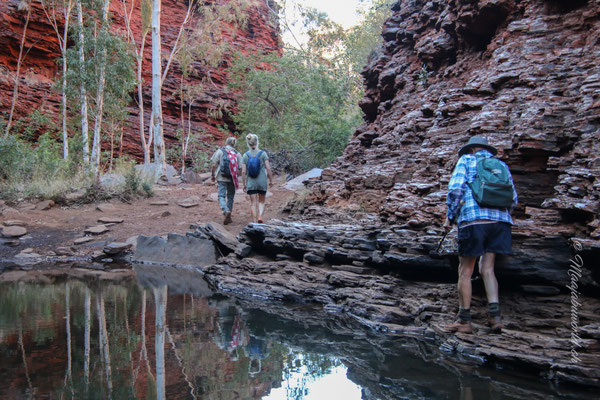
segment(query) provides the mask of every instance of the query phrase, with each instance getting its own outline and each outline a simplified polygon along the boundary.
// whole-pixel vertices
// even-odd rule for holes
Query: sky
[[[360,0],[294,0],[298,3],[306,7],[311,7],[327,13],[330,19],[346,28],[348,28],[354,25],[358,22],[358,17],[356,14],[356,10],[360,4]],[[292,37],[289,33],[284,31],[283,34],[283,39],[285,43],[293,45]],[[298,39],[302,41],[299,26],[294,29],[295,30],[294,34]],[[288,7],[287,15],[293,19],[291,8]]]

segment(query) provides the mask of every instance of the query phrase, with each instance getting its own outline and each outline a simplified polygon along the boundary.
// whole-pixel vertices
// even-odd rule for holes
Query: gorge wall
[[[19,94],[15,112],[15,118],[27,117],[34,109],[51,116],[60,125],[60,91],[53,88],[54,80],[59,80],[60,68],[56,61],[61,55],[56,35],[45,14],[39,1],[31,1],[31,15],[24,46],[24,56],[21,69]],[[0,113],[8,115],[12,99],[17,62],[27,11],[23,9],[21,0],[8,0],[0,2]],[[216,118],[208,110],[215,110],[218,101],[234,102],[233,94],[226,90],[228,62],[224,61],[217,69],[209,71],[214,84],[208,85],[205,91],[193,104],[191,111],[192,131],[205,133],[204,140],[210,142],[221,139],[226,135],[217,126],[224,126],[233,130],[234,125],[230,115],[226,113],[222,118]],[[255,50],[274,51],[280,48],[278,29],[272,22],[269,8],[274,6],[270,0],[259,0],[249,11],[247,26],[234,36],[222,37],[235,48],[247,52]],[[163,98],[164,130],[167,149],[176,144],[176,131],[181,127],[180,116],[180,101],[176,94],[180,84],[181,72],[177,63],[173,63],[164,83],[162,92]],[[187,2],[175,0],[162,0],[161,29],[163,61],[163,70],[187,9]],[[123,151],[139,160],[144,160],[139,135],[139,122],[138,109],[132,92],[132,99],[128,111],[128,117],[124,128]],[[149,33],[144,53],[143,82],[146,128],[150,119],[151,103],[151,38]],[[110,9],[114,31],[125,31],[122,0],[111,0]],[[140,0],[126,0],[128,7],[134,4],[132,27],[138,46],[141,38]],[[198,63],[195,67],[198,73],[189,79],[192,83],[201,81],[208,73]],[[64,21],[59,19],[59,28],[62,32]],[[71,19],[71,26],[76,25],[76,20]]]
[[[304,222],[338,215],[353,216],[349,235],[372,241],[396,269],[416,265],[444,265],[436,251],[446,210],[447,185],[460,148],[473,135],[484,135],[499,151],[499,157],[510,166],[519,196],[519,205],[513,214],[516,223],[513,230],[514,255],[500,261],[504,273],[545,277],[557,284],[567,284],[570,255],[577,251],[583,256],[586,267],[582,280],[595,287],[599,279],[597,256],[600,252],[600,74],[598,68],[600,53],[600,1],[498,0],[402,0],[393,5],[393,15],[383,26],[383,46],[369,61],[363,72],[367,92],[361,103],[365,120],[355,133],[343,155],[325,171],[299,212]],[[382,258],[372,257],[365,260],[370,264]]]

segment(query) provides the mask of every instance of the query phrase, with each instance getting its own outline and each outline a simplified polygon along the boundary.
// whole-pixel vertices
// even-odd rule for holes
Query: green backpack
[[[513,197],[513,188],[510,178],[510,173],[504,163],[494,157],[488,158],[478,156],[476,165],[477,173],[474,180],[469,185],[476,201],[480,206],[488,208],[508,208],[512,205]]]

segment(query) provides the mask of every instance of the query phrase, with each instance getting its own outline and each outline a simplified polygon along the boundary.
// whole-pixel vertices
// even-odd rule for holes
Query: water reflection
[[[299,309],[280,306],[270,310],[255,309],[224,297],[211,295],[204,282],[187,273],[153,269],[147,271],[139,269],[139,283],[121,284],[75,281],[49,285],[31,284],[0,284],[0,399],[46,398],[57,399],[253,399],[355,399],[404,398],[408,399],[553,398],[543,386],[523,388],[522,381],[480,379],[464,369],[456,370],[436,352],[415,342],[394,341],[382,343],[343,326],[328,326],[329,322],[314,310],[306,307]],[[171,273],[173,280],[165,279]]]

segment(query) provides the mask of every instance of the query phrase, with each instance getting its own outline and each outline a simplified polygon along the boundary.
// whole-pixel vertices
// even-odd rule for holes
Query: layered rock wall
[[[39,1],[31,1],[31,17],[26,35],[24,55],[20,76],[20,86],[15,118],[27,117],[34,109],[51,116],[60,125],[60,94],[53,87],[53,81],[61,78],[57,61],[60,57],[60,50],[56,35]],[[0,3],[0,113],[8,115],[13,93],[17,60],[27,12],[21,5],[21,0],[8,0]],[[225,134],[217,127],[224,126],[233,130],[234,126],[231,117],[227,112],[220,118],[214,118],[217,102],[230,102],[234,108],[234,95],[226,90],[228,61],[223,61],[220,67],[210,71],[213,84],[206,85],[206,90],[193,104],[191,111],[191,123],[193,132],[204,132],[204,140],[210,142],[223,138]],[[272,23],[270,7],[274,6],[270,0],[259,0],[249,11],[247,26],[234,36],[222,37],[235,48],[244,52],[258,50],[275,51],[280,48],[277,26]],[[181,70],[174,62],[163,86],[164,133],[168,148],[176,144],[176,130],[181,128],[180,101],[177,95],[181,79]],[[163,70],[187,9],[187,2],[175,0],[162,0],[161,29],[163,57]],[[124,152],[143,161],[143,152],[139,135],[139,120],[137,104],[134,99],[138,96],[133,93],[124,130]],[[151,38],[149,34],[146,40],[143,69],[143,86],[146,126],[149,122],[151,107]],[[125,31],[122,0],[112,0],[110,8],[114,31]],[[140,1],[136,0],[133,14],[132,29],[139,47],[141,35]],[[196,63],[197,74],[189,79],[191,83],[199,83],[209,72]],[[61,33],[64,26],[64,18],[58,21]],[[127,0],[127,4],[130,8],[133,0]],[[76,21],[72,19],[70,23],[74,25]],[[184,114],[187,119],[187,106]]]
[[[383,25],[383,48],[372,57],[363,72],[367,92],[361,103],[366,121],[355,133],[344,153],[323,175],[302,211],[305,222],[322,213],[321,206],[360,216],[372,225],[373,219],[379,222],[386,241],[395,243],[390,251],[401,254],[406,263],[428,258],[436,264],[430,236],[439,237],[446,210],[447,185],[460,148],[473,135],[484,135],[499,151],[499,157],[510,166],[519,196],[519,205],[513,214],[516,224],[513,230],[515,256],[500,261],[503,266],[516,271],[551,273],[555,282],[567,282],[571,239],[578,239],[587,269],[587,277],[597,282],[599,273],[595,257],[600,251],[600,76],[598,68],[600,53],[600,1],[491,0],[404,0],[393,4],[393,16]]]

